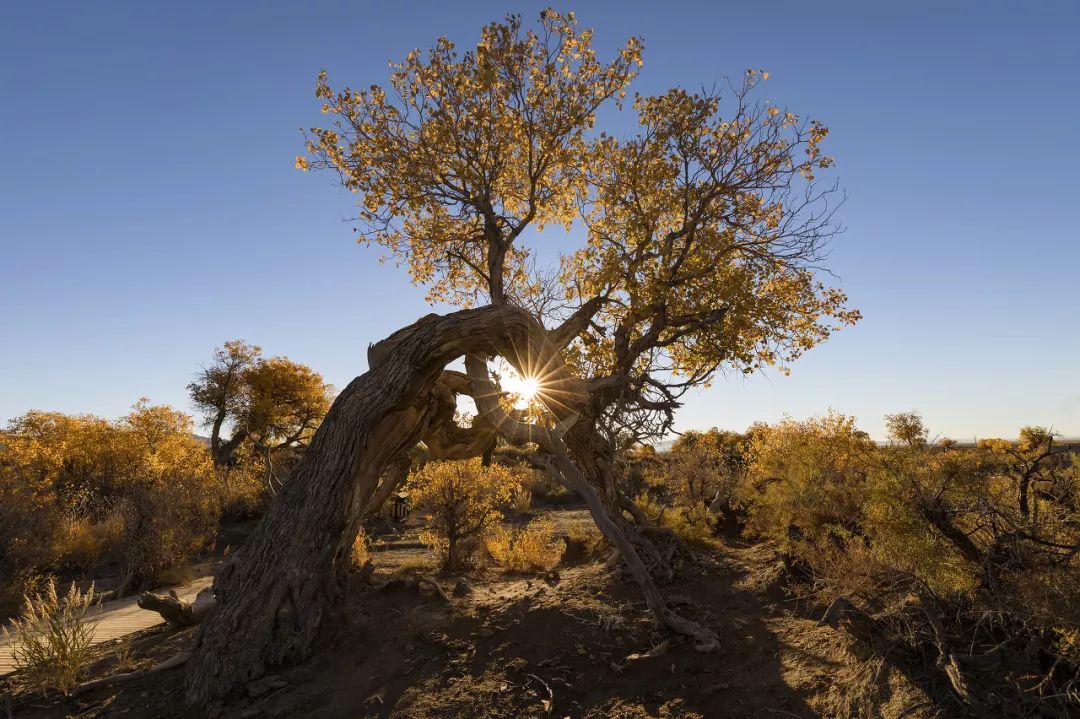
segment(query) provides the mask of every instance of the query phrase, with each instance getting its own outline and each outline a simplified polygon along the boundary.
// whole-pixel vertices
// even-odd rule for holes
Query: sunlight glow
[[[508,364],[501,373],[500,382],[502,389],[507,392],[515,395],[514,409],[527,409],[534,400],[540,389],[540,383],[538,379],[533,377],[520,377]]]

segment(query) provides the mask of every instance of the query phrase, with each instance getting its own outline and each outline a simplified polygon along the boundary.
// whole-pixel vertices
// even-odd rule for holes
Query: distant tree
[[[249,345],[241,340],[233,340],[214,350],[212,363],[201,370],[197,379],[187,386],[193,405],[211,427],[211,448],[215,464],[227,464],[237,447],[246,439],[246,435],[238,428],[234,430],[230,440],[222,441],[222,432],[228,430],[230,422],[237,424],[245,409],[245,375],[261,357],[261,348],[255,345]]]
[[[211,427],[211,448],[216,465],[226,465],[233,461],[237,449],[249,438],[259,452],[266,453],[287,448],[305,447],[329,407],[331,389],[318,373],[306,366],[282,357],[262,358],[260,347],[234,340],[215,350],[212,363],[201,371],[197,380],[188,385],[192,403]],[[228,440],[221,437],[224,430],[232,430]]]
[[[1061,476],[1063,468],[1070,466],[1071,447],[1064,445],[1055,445],[1055,435],[1048,427],[1026,426],[1020,429],[1018,440],[996,439],[980,440],[976,445],[997,460],[1000,471],[1010,477],[1016,485],[1018,510],[1025,519],[1032,518],[1032,487],[1043,487],[1049,490]]]
[[[901,443],[913,448],[925,447],[927,443],[928,432],[920,415],[915,412],[905,412],[885,416],[889,439],[895,442]]]

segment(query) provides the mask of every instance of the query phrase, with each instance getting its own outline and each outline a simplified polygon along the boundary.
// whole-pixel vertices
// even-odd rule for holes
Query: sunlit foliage
[[[216,463],[223,464],[235,463],[237,450],[246,442],[250,442],[259,454],[287,448],[292,449],[305,447],[329,408],[332,387],[325,383],[320,374],[306,366],[283,357],[263,358],[260,347],[233,340],[214,350],[213,360],[188,387],[193,404],[211,429],[211,441]],[[228,441],[221,436],[226,429],[232,432]]]
[[[501,525],[493,528],[483,537],[485,547],[494,560],[509,570],[524,573],[548,571],[556,565],[561,557],[565,546],[564,540],[555,536],[553,524],[549,521],[540,519],[531,522],[523,528],[513,529]]]
[[[192,418],[173,409],[141,400],[126,417],[114,422],[95,417],[33,411],[13,420],[0,438],[0,566],[5,577],[22,583],[38,573],[69,568],[89,571],[100,561],[118,561],[128,587],[138,586],[162,570],[183,562],[207,541],[217,521],[219,502],[209,451],[192,433]]]
[[[489,252],[492,241],[506,249],[528,225],[570,224],[586,192],[585,167],[592,145],[585,135],[593,126],[597,109],[606,101],[621,98],[640,64],[641,42],[632,38],[611,62],[599,62],[592,47],[592,31],[578,30],[573,13],[563,15],[550,10],[543,13],[538,31],[523,31],[519,17],[485,26],[475,47],[461,54],[450,39],[441,37],[427,53],[414,49],[401,63],[392,63],[389,86],[333,91],[322,73],[315,94],[324,101],[323,110],[340,118],[337,129],[313,128],[308,146],[316,167],[329,167],[341,173],[343,185],[363,195],[360,210],[365,239],[374,241],[407,262],[412,279],[430,286],[429,298],[468,304],[488,291],[489,282],[501,282],[504,271],[516,284],[524,281],[525,250],[511,250],[504,268],[499,252]]]
[[[479,459],[461,461],[430,462],[419,471],[410,476],[407,486],[411,499],[427,515],[427,527],[421,539],[440,553],[447,568],[460,569],[470,554],[471,544],[479,542],[480,537],[498,524],[511,503],[514,491],[521,486],[523,470],[497,465],[483,467]]]
[[[630,108],[621,103],[642,64],[642,42],[632,37],[605,62],[593,50],[593,31],[579,28],[574,15],[545,10],[536,29],[526,29],[517,15],[485,27],[476,46],[460,53],[452,41],[441,37],[427,54],[417,50],[391,66],[388,85],[334,90],[323,72],[315,90],[334,126],[312,128],[298,167],[334,170],[347,188],[360,194],[360,239],[379,244],[407,266],[413,280],[428,287],[430,300],[465,305],[486,301],[540,308],[542,321],[564,323],[557,338],[574,368],[594,381],[592,413],[609,438],[623,432],[639,440],[668,431],[680,396],[690,387],[706,384],[722,369],[749,373],[771,364],[781,369],[840,327],[859,320],[843,293],[817,280],[825,243],[838,229],[833,220],[835,186],[818,187],[816,175],[833,164],[822,148],[828,128],[775,105],[753,101],[751,95],[768,74],[752,69],[719,91],[669,90],[654,96],[634,95]],[[585,246],[564,256],[556,272],[532,267],[526,227],[583,227]],[[602,111],[634,113],[637,131],[621,137],[594,127]]]
[[[1076,560],[1080,547],[1080,508],[1076,493],[1078,470],[1075,449],[1058,445],[1049,429],[1025,426],[1016,440],[985,440],[972,447],[930,442],[921,416],[910,412],[887,416],[890,442],[879,447],[857,429],[852,418],[833,413],[801,422],[790,420],[754,432],[748,481],[740,490],[751,534],[770,539],[801,566],[827,600],[844,595],[877,621],[878,631],[895,632],[892,641],[917,642],[919,636],[934,636],[939,653],[944,632],[958,634],[964,644],[991,652],[1004,645],[1036,641],[1049,647],[1059,663],[1066,662],[1072,669],[1047,679],[1074,693],[1080,681],[1080,665],[1075,664],[1080,611],[1075,602],[1080,583]],[[1010,701],[1028,701],[1017,693]]]

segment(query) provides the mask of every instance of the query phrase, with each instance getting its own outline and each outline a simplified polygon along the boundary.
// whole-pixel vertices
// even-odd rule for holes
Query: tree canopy
[[[233,339],[214,351],[213,360],[188,387],[193,405],[211,427],[211,442],[215,463],[225,463],[245,440],[251,440],[259,449],[266,450],[305,446],[329,408],[332,387],[324,382],[320,374],[306,366],[283,357],[263,358],[261,347]],[[222,431],[232,429],[229,440],[222,439]]]
[[[613,423],[610,429],[657,435],[669,429],[679,398],[690,387],[705,385],[722,369],[748,373],[773,365],[785,372],[790,363],[841,326],[859,320],[843,292],[822,283],[819,272],[827,240],[834,234],[835,184],[820,185],[816,175],[833,162],[821,149],[829,129],[778,106],[753,101],[754,90],[769,74],[753,69],[719,89],[692,92],[678,87],[654,96],[634,94],[628,109],[623,102],[642,62],[642,41],[632,37],[605,62],[593,47],[593,31],[579,28],[574,15],[546,10],[535,29],[524,29],[518,15],[486,26],[474,48],[460,53],[452,41],[441,37],[426,54],[416,49],[392,65],[388,85],[334,91],[324,71],[315,92],[335,121],[331,128],[312,128],[297,167],[334,169],[345,187],[359,194],[360,240],[383,246],[428,292],[428,299],[466,306],[480,302],[526,306],[554,285],[562,300],[544,320],[572,366],[590,383],[591,414]],[[523,244],[525,229],[554,226],[584,229],[584,245],[562,257],[555,281],[532,265],[536,247]],[[636,115],[637,131],[620,136],[596,128],[597,112],[606,105]]]

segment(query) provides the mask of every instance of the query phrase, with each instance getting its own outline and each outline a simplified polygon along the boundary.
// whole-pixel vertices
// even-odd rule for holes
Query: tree
[[[234,463],[236,450],[248,439],[261,454],[288,448],[302,448],[308,443],[315,429],[329,408],[331,387],[323,382],[321,375],[306,366],[282,357],[262,358],[260,347],[233,340],[216,349],[210,366],[202,369],[197,380],[187,386],[192,402],[211,428],[211,448],[216,466]],[[231,428],[231,438],[222,440],[222,432]]]
[[[655,97],[634,96],[639,132],[622,138],[594,131],[597,110],[606,104],[619,109],[641,62],[641,42],[633,37],[607,62],[598,61],[590,30],[578,30],[575,17],[547,10],[535,30],[524,30],[518,16],[485,27],[475,49],[458,54],[452,41],[441,37],[426,55],[414,50],[391,68],[390,86],[334,91],[323,72],[315,90],[336,125],[311,130],[299,169],[330,169],[359,197],[360,239],[381,246],[429,290],[429,298],[466,308],[442,317],[429,316],[374,346],[367,372],[338,398],[293,476],[312,486],[298,507],[275,502],[243,560],[216,582],[226,599],[205,627],[189,673],[189,700],[203,700],[282,660],[307,655],[321,612],[294,620],[296,634],[269,629],[285,598],[327,605],[327,582],[290,577],[289,563],[328,577],[337,572],[339,550],[283,557],[277,553],[287,533],[326,539],[307,546],[349,546],[359,513],[389,461],[420,439],[444,458],[462,459],[490,452],[494,442],[508,443],[584,498],[601,531],[621,553],[659,622],[696,638],[702,650],[716,647],[715,633],[668,610],[650,574],[675,575],[665,553],[654,545],[664,537],[616,486],[614,448],[621,436],[658,437],[671,428],[681,395],[725,370],[749,373],[770,365],[786,372],[792,360],[857,318],[842,293],[817,279],[825,244],[833,232],[834,186],[818,187],[814,175],[832,163],[820,150],[828,129],[780,108],[751,102],[752,91],[768,74],[754,70],[729,85],[730,95],[674,89]],[[533,271],[526,230],[578,224],[586,229],[586,246],[563,258],[558,272],[566,304],[529,300],[550,297],[550,274]],[[505,407],[488,362],[498,356],[539,385],[535,415]],[[480,411],[470,428],[453,423],[456,396],[471,395]],[[373,391],[377,379],[413,416],[378,401],[362,407],[356,396]],[[467,373],[444,370],[446,363],[464,356]],[[266,586],[272,580],[285,581],[289,590]]]
[[[885,416],[888,436],[891,441],[906,445],[914,449],[925,447],[927,443],[928,432],[920,415],[915,412],[905,412]]]

